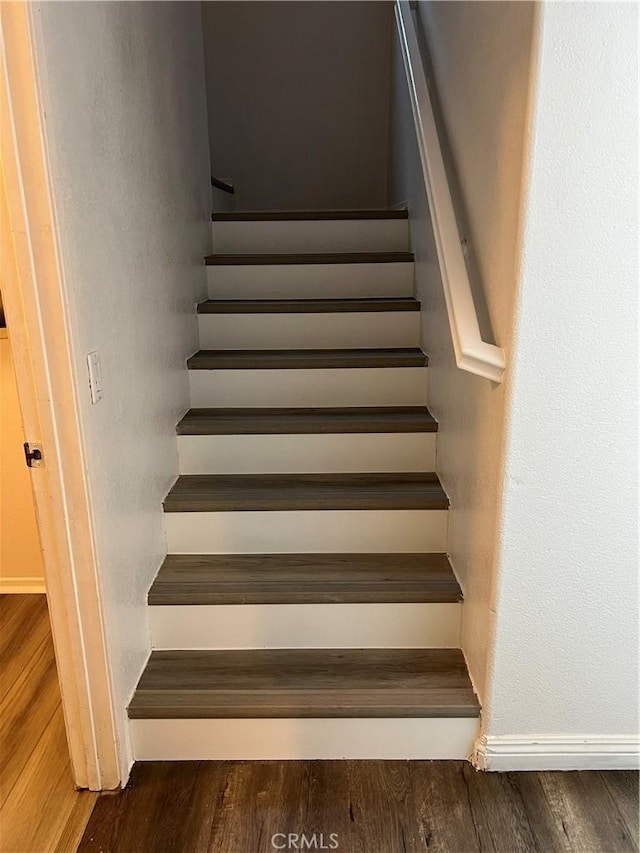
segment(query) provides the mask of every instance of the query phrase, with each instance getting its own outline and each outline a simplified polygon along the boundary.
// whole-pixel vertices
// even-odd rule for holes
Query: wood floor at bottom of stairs
[[[121,794],[100,796],[78,850],[82,853],[138,851],[161,853],[171,850],[193,853],[270,853],[291,836],[316,838],[316,850],[337,842],[338,853],[432,853],[477,853],[489,850],[499,853],[534,851],[613,851],[627,853],[638,850],[638,774],[630,771],[479,773],[465,762],[380,761],[192,762],[139,763],[134,767],[128,786]]]

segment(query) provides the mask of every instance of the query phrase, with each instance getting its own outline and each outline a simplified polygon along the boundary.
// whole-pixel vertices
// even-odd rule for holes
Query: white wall
[[[491,328],[496,342],[510,352],[513,309],[517,278],[519,225],[522,197],[533,22],[533,4],[517,2],[422,2],[419,8],[418,27],[427,39],[444,121],[466,211],[470,241],[475,250]],[[501,470],[508,382],[500,386],[459,370],[456,366],[417,149],[401,58],[395,48],[392,129],[391,201],[409,200],[412,244],[416,254],[416,290],[422,302],[422,344],[429,357],[429,407],[439,422],[437,470],[451,500],[448,550],[465,595],[463,614],[463,646],[476,688],[483,699],[486,687],[485,676],[491,641],[493,597],[502,474]]]
[[[527,200],[523,263],[512,357],[514,362],[505,468],[504,514],[488,726],[489,735],[537,738],[553,735],[605,738],[638,734],[638,610],[637,493],[638,121],[638,12],[636,4],[604,3],[546,3],[543,7],[529,195]]]
[[[390,58],[393,33],[392,3],[386,2],[264,2],[227,2],[203,2],[212,175],[235,180],[237,209],[284,209],[366,207],[387,206]]]
[[[498,388],[455,369],[415,145],[410,137],[400,70],[396,65],[393,150],[397,159],[390,184],[396,197],[409,187],[412,235],[418,256],[417,287],[423,302],[424,344],[430,355],[430,405],[440,421],[437,467],[452,500],[449,547],[465,593],[463,647],[482,700],[487,767],[497,769],[628,766],[637,761],[638,701],[637,404],[638,200],[637,6],[623,3],[544,3],[535,8],[523,4],[425,2],[418,17],[429,42],[437,86],[496,339],[507,351],[509,368],[505,383]]]
[[[177,473],[176,421],[189,405],[185,358],[197,348],[194,302],[205,295],[203,256],[209,249],[210,191],[200,4],[163,2],[35,3],[33,15],[55,207],[59,224],[65,282],[68,292],[77,379],[109,653],[122,756],[126,762],[125,708],[150,650],[145,595],[165,552],[161,502]],[[85,355],[96,348],[101,356],[105,399],[90,406]]]

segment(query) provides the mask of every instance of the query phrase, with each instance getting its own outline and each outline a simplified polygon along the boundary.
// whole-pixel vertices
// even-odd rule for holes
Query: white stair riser
[[[261,719],[136,719],[129,722],[134,759],[139,761],[162,760],[296,760],[331,759],[464,760],[470,755],[479,729],[478,718],[381,718]]]
[[[165,526],[169,553],[178,554],[219,553],[422,553],[447,551],[447,510],[284,510],[283,511],[173,512],[165,513]]]
[[[149,608],[153,649],[353,648],[454,648],[460,645],[461,604],[453,603],[333,603],[327,604],[285,604],[187,605],[153,606]]]
[[[392,263],[312,264],[218,265],[207,266],[208,298],[246,299],[287,298],[332,298],[412,296],[414,291],[413,280],[413,263],[400,262]]]
[[[374,433],[354,434],[185,435],[178,437],[179,470],[181,474],[338,473],[427,472],[435,470],[436,433]]]
[[[420,313],[415,312],[371,312],[272,314],[198,314],[199,340],[201,349],[298,349],[419,347],[420,333]]]
[[[192,407],[270,407],[383,406],[426,406],[428,367],[376,368],[280,369],[189,370],[189,376]]]
[[[213,252],[218,253],[278,253],[408,251],[409,246],[409,228],[407,219],[394,219],[366,220],[263,221],[217,221],[212,223]]]

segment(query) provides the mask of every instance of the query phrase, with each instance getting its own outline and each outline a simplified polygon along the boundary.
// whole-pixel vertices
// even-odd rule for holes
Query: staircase
[[[479,709],[459,646],[462,593],[446,556],[448,499],[435,472],[437,425],[427,409],[427,357],[420,348],[420,306],[413,296],[413,256],[409,251],[406,211],[317,212],[214,214],[214,253],[206,258],[210,299],[197,307],[201,350],[188,360],[192,408],[177,426],[181,474],[164,501],[168,554],[148,594],[153,651],[129,706],[130,728],[136,760],[338,758],[465,758],[477,734]]]

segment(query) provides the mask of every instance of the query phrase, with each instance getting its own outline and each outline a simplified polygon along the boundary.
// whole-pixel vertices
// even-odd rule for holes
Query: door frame
[[[45,465],[30,471],[44,560],[46,588],[72,769],[76,786],[93,790],[116,789],[124,777],[119,756],[107,646],[80,419],[64,276],[53,204],[29,6],[24,0],[0,3],[0,246],[3,300],[11,341],[26,440],[41,444]]]

